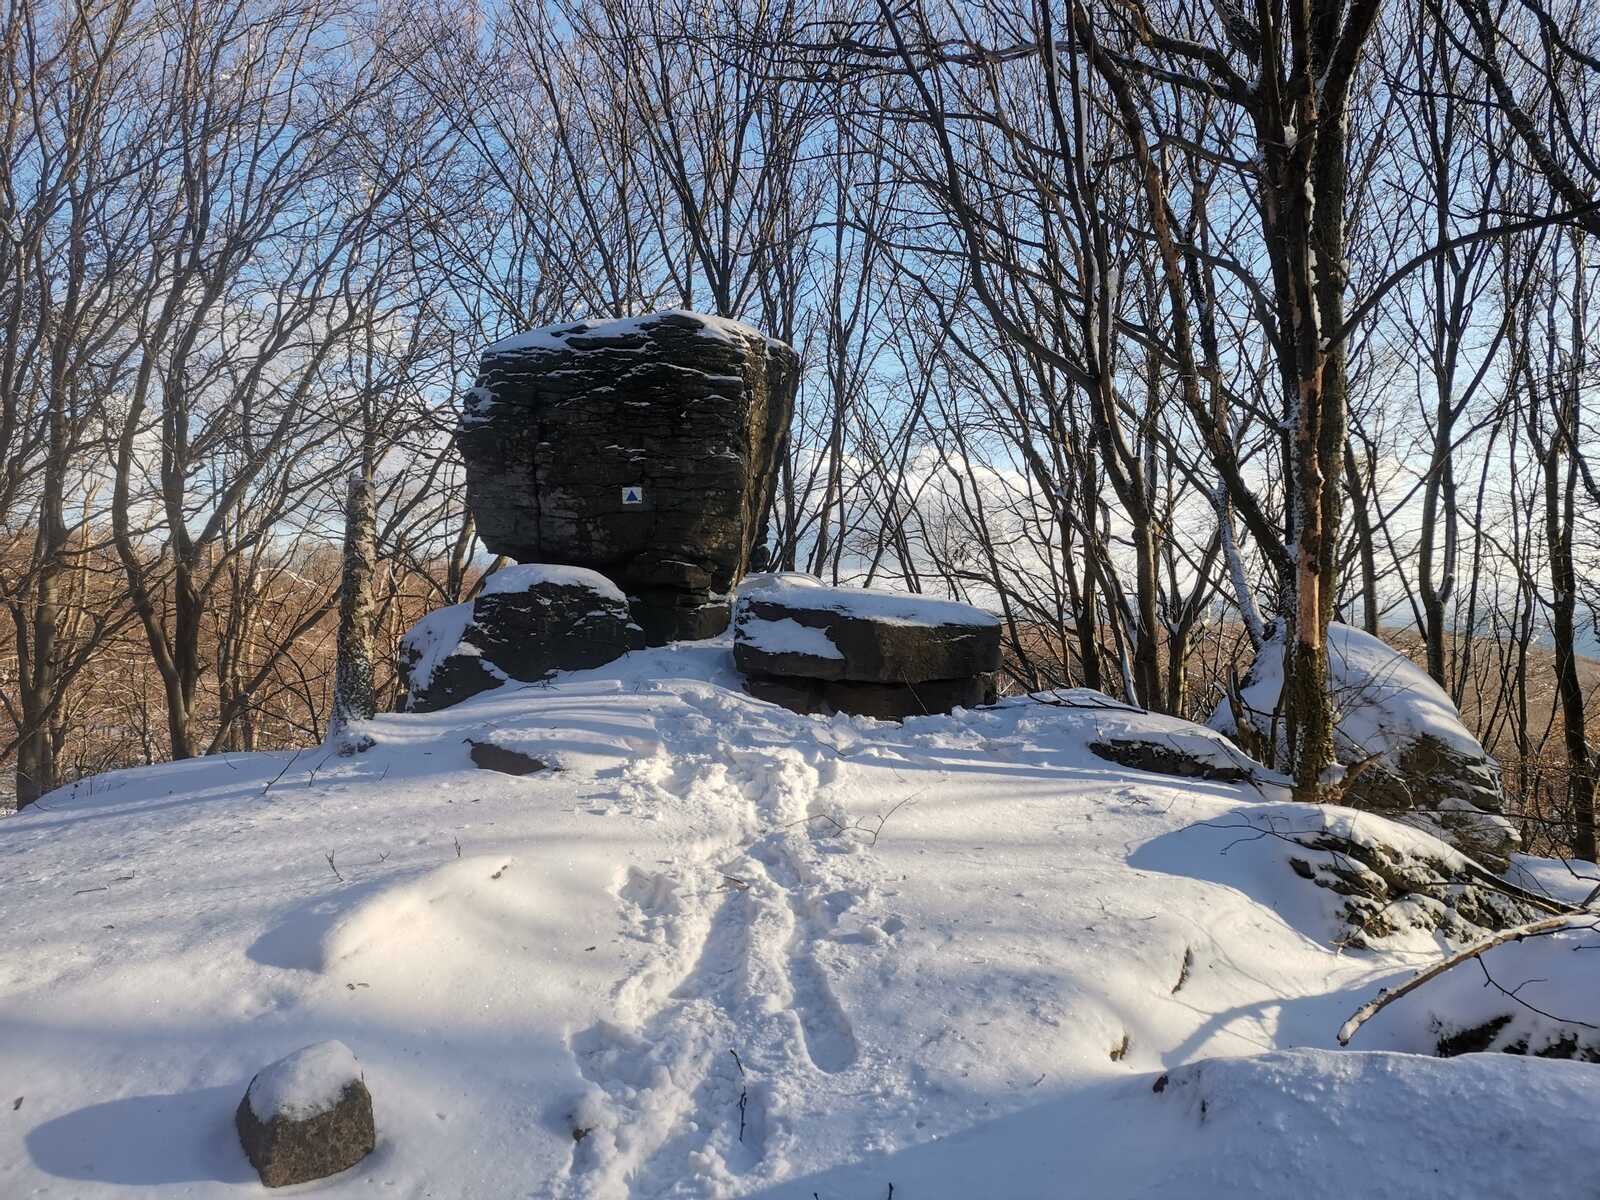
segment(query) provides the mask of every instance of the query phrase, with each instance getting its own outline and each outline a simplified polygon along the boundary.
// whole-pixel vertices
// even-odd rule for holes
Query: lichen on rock
[[[1451,942],[1466,943],[1537,918],[1543,911],[1495,887],[1466,860],[1439,843],[1434,854],[1415,846],[1388,843],[1371,836],[1359,838],[1329,829],[1286,835],[1303,849],[1289,857],[1290,867],[1302,877],[1343,897],[1341,917],[1348,930],[1338,941],[1353,948],[1372,948],[1404,929],[1435,932]]]

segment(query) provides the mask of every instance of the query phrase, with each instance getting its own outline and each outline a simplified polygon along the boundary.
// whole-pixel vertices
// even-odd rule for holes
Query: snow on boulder
[[[675,310],[634,317],[551,326],[499,341],[483,351],[477,383],[466,395],[458,441],[467,469],[468,502],[486,547],[520,561],[558,559],[602,571],[626,590],[650,645],[716,635],[728,624],[728,596],[766,536],[761,524],[775,486],[778,445],[789,427],[800,364],[793,349],[733,320]]]
[[[1276,912],[1308,938],[1335,948],[1436,954],[1441,947],[1462,947],[1544,916],[1552,910],[1541,898],[1500,880],[1460,852],[1426,831],[1373,814],[1338,806],[1281,802],[1234,809],[1225,820],[1203,822],[1155,839],[1138,850],[1129,861],[1138,867],[1211,880],[1242,890]]]
[[[1263,798],[1288,798],[1290,779],[1245,755],[1230,739],[1209,728],[1181,718],[1141,710],[1093,689],[1073,687],[1035,693],[1028,699],[1046,711],[1060,709],[1064,719],[1082,725],[1086,735],[1085,748],[1098,759],[1137,771],[1221,783],[1250,783]]]
[[[1329,627],[1330,686],[1337,715],[1336,755],[1346,767],[1380,755],[1353,777],[1346,798],[1353,805],[1395,817],[1436,834],[1492,869],[1504,870],[1520,839],[1504,816],[1499,765],[1465,727],[1453,702],[1422,668],[1378,638],[1336,622]],[[1284,737],[1279,702],[1282,685],[1283,644],[1281,630],[1262,648],[1240,688],[1240,714],[1226,698],[1210,719],[1213,729],[1260,744]]]
[[[307,1046],[264,1068],[254,1076],[236,1113],[236,1127],[245,1152],[266,1187],[280,1187],[317,1180],[351,1168],[375,1148],[376,1135],[371,1098],[355,1055],[341,1042],[330,1040]]]
[[[1108,697],[1089,692],[1105,704],[1109,716],[1097,721],[1097,733],[1087,747],[1098,758],[1140,771],[1220,782],[1251,782],[1258,785],[1286,786],[1288,779],[1247,757],[1224,736],[1204,727],[1174,720],[1169,728],[1151,728],[1165,719],[1131,710],[1119,721],[1115,715],[1117,702]]]
[[[400,655],[408,711],[436,711],[508,681],[541,682],[559,671],[597,668],[644,644],[642,632],[632,620],[625,595],[611,581],[596,572],[570,566],[527,564],[508,568],[491,575],[474,601],[437,610],[424,618],[402,639]]]
[[[734,657],[751,693],[801,712],[845,712],[896,719],[992,702],[1000,655],[1000,620],[992,614],[959,602],[873,589],[827,587],[809,577],[781,574],[751,577],[739,590],[734,617]]]
[[[544,586],[588,589],[603,599],[617,603],[626,603],[626,597],[616,585],[598,572],[578,567],[556,564],[521,564],[506,567],[488,576],[479,591],[481,597],[528,592]]]
[[[1461,963],[1387,1006],[1359,1028],[1354,1040],[1363,1048],[1448,1056],[1484,1052],[1600,1062],[1600,932],[1593,915],[1576,915],[1569,926],[1493,946],[1474,959]]]
[[[467,635],[473,627],[473,603],[463,603],[435,610],[426,615],[401,638],[398,667],[407,692],[402,708],[409,711],[435,711],[497,686],[508,678],[483,659],[481,650]]]
[[[1521,925],[1545,913],[1533,901],[1499,889],[1489,873],[1439,839],[1375,815],[1329,806],[1287,838],[1290,868],[1305,879],[1341,898],[1338,915],[1347,928],[1333,940],[1337,945],[1365,948],[1388,943],[1411,930],[1440,936],[1446,943],[1462,944],[1477,941],[1491,933]]]
[[[1593,1067],[1482,1055],[1448,1061],[1403,1054],[1295,1049],[1239,1058],[1211,1058],[1176,1068],[1157,1079],[1155,1103],[1187,1118],[1190,1132],[1172,1131],[1188,1162],[1181,1195],[1201,1197],[1359,1197],[1363,1200],[1454,1200],[1459,1197],[1577,1196],[1589,1193],[1584,1166],[1600,1148],[1600,1126],[1579,1117],[1594,1094]]]

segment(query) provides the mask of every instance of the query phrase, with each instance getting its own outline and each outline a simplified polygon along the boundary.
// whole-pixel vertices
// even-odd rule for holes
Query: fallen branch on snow
[[[868,823],[872,818],[863,817],[848,825],[826,812],[815,813],[801,819],[787,823],[779,828],[790,828],[797,825],[807,825],[819,819],[829,822],[839,834],[862,833],[868,846],[875,846],[889,819],[902,807],[915,801],[922,793],[918,792],[901,799],[886,812],[873,815],[877,822],[875,826]]]
[[[1347,1045],[1361,1026],[1389,1005],[1464,962],[1475,959],[1499,945],[1560,931],[1577,919],[1595,915],[1579,912],[1569,912],[1506,930],[1460,951],[1422,971],[1396,989],[1385,989],[1355,1012],[1341,1027],[1336,1039],[1341,1046]]]

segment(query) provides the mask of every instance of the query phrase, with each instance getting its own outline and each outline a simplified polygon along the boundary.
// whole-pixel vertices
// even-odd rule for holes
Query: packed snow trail
[[[0,880],[12,918],[0,928],[0,1196],[234,1196],[257,1191],[232,1130],[232,1113],[256,1069],[312,1041],[342,1040],[362,1062],[378,1118],[378,1151],[316,1194],[595,1200],[746,1195],[851,1200],[1020,1197],[1278,1194],[1287,1175],[1305,1197],[1361,1195],[1468,1196],[1495,1172],[1482,1158],[1487,1114],[1524,1147],[1525,1191],[1561,1196],[1567,1164],[1600,1147],[1593,1123],[1547,1120],[1578,1107],[1585,1065],[1328,1053],[1340,1022],[1379,986],[1439,952],[1425,934],[1373,955],[1331,950],[1331,896],[1294,876],[1277,842],[1249,834],[1261,813],[1307,815],[1252,787],[1148,775],[1101,761],[1086,746],[1106,733],[1135,732],[1225,760],[1231,752],[1202,729],[1078,696],[1074,708],[1024,702],[896,724],[797,716],[740,694],[725,641],[643,652],[546,686],[506,687],[440,713],[378,718],[370,752],[233,755],[116,773],[83,783],[0,825]],[[542,759],[554,769],[518,778],[472,767],[469,742],[488,742]],[[1192,1068],[1184,1065],[1299,1046],[1322,1049]],[[1421,1160],[1411,1147],[1460,1140],[1463,1153]],[[1310,1146],[1313,1171],[1295,1172],[1294,1146]],[[1344,1177],[1328,1168],[1341,1153],[1358,1161]]]
[[[572,1194],[601,1197],[673,1193],[692,1195],[760,1169],[781,1124],[788,1091],[770,1084],[807,1070],[837,1074],[858,1058],[853,1031],[816,960],[817,906],[843,909],[858,898],[846,888],[832,889],[815,840],[819,823],[834,828],[819,793],[823,772],[836,779],[838,762],[817,749],[809,757],[793,748],[741,739],[744,706],[724,692],[679,690],[687,709],[660,719],[661,748],[629,770],[622,793],[642,808],[683,804],[733,815],[728,840],[696,848],[665,871],[628,868],[617,889],[627,931],[659,948],[657,959],[617,985],[615,1010],[628,1027],[607,1019],[573,1036],[572,1047],[584,1077],[592,1086],[575,1107]]]

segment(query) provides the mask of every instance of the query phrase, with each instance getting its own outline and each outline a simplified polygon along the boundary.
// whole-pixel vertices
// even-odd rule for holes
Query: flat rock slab
[[[1089,743],[1088,748],[1098,757],[1133,769],[1185,778],[1193,778],[1230,783],[1247,781],[1254,777],[1254,772],[1245,765],[1249,761],[1240,753],[1236,762],[1218,763],[1215,753],[1198,753],[1177,744],[1130,737],[1102,737]]]
[[[745,690],[751,695],[800,713],[822,715],[841,713],[890,720],[952,712],[955,708],[972,708],[996,702],[996,683],[991,673],[961,679],[926,681],[915,684],[865,683],[754,675],[746,677]]]
[[[740,591],[734,614],[734,652],[737,665],[746,675],[902,685],[993,676],[1000,666],[1000,620],[991,613],[957,602],[871,589],[831,588],[793,576],[754,577]]]
[[[751,694],[801,713],[843,713],[895,720],[994,703],[1000,655],[1000,622],[993,615],[963,603],[878,590],[827,587],[812,577],[790,573],[751,577],[740,590],[734,614],[734,657]]]
[[[359,1162],[375,1148],[376,1134],[371,1098],[354,1055],[341,1042],[329,1041],[308,1046],[266,1067],[254,1077],[236,1113],[236,1126],[244,1151],[266,1187],[281,1187],[312,1181],[344,1171]]]
[[[726,597],[747,568],[775,487],[778,448],[789,427],[801,364],[792,348],[736,321],[676,310],[637,317],[551,326],[497,342],[482,352],[478,381],[467,395],[457,440],[467,469],[467,499],[487,548],[522,562],[559,561],[599,570],[624,588],[650,645],[718,633],[727,623]]]
[[[643,632],[632,620],[627,598],[612,582],[596,572],[574,567],[530,564],[507,568],[492,575],[475,601],[434,611],[401,639],[400,668],[407,687],[406,709],[419,712],[437,711],[509,680],[528,683],[545,681],[560,671],[599,667],[644,644]]]

